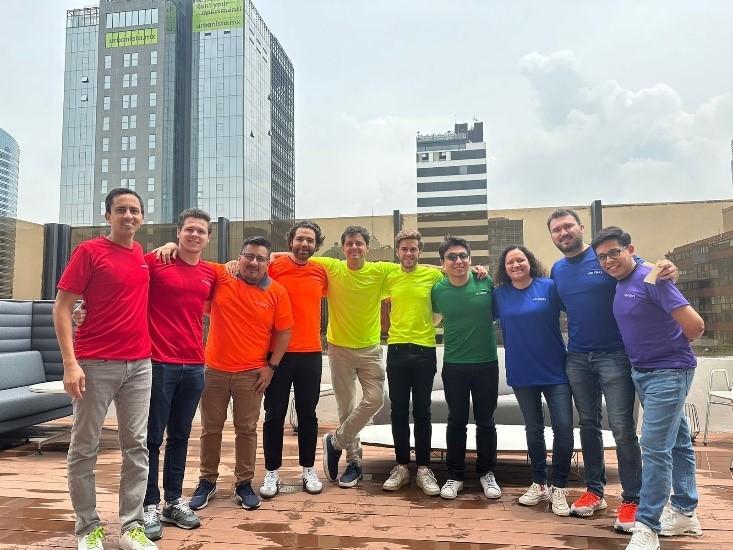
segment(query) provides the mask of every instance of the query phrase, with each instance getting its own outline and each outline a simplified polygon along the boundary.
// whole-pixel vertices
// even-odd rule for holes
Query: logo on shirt
[[[213,286],[212,285],[210,281],[205,279],[202,279],[201,282],[205,285],[209,287]]]
[[[626,298],[636,298],[636,295],[632,293],[625,293],[622,295]]]
[[[489,294],[489,291],[485,289],[478,291],[473,295],[477,296],[481,296]]]
[[[141,264],[140,267],[145,269],[149,269],[149,266],[146,264]]]
[[[531,300],[535,301],[546,302],[548,301],[546,297],[536,297]]]
[[[595,269],[587,272],[587,276],[603,275],[604,273],[605,272],[601,269]]]

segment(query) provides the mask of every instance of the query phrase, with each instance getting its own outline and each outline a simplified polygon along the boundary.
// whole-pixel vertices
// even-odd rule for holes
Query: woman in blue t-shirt
[[[554,514],[567,517],[570,513],[566,487],[573,450],[573,422],[571,390],[565,372],[566,350],[560,331],[559,317],[562,306],[553,281],[546,277],[546,270],[528,249],[520,245],[510,245],[501,253],[494,282],[493,302],[494,318],[499,320],[503,332],[507,384],[513,388],[525,421],[527,445],[532,467],[532,484],[519,499],[520,505],[533,505],[550,500]],[[548,479],[544,430],[543,394],[548,406],[553,434],[553,460],[552,484],[548,490]]]

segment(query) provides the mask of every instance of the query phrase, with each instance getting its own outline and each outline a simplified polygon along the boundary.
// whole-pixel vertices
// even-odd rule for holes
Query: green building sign
[[[116,32],[110,32],[105,34],[105,44],[106,48],[111,48],[133,46],[152,45],[158,43],[158,28],[146,28],[142,29]]]
[[[193,32],[204,32],[242,27],[244,22],[244,0],[194,0],[193,7],[193,19],[192,28]]]

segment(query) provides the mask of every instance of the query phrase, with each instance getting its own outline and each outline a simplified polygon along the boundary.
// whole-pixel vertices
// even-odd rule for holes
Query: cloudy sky
[[[733,4],[729,1],[598,1],[370,0],[261,0],[255,4],[292,59],[296,76],[296,215],[314,217],[416,211],[414,151],[416,134],[450,130],[455,121],[483,120],[488,149],[490,208],[588,203],[597,198],[609,203],[713,199],[733,197],[730,166],[733,131],[733,32]],[[19,217],[38,222],[57,221],[62,119],[64,10],[89,3],[64,0],[4,0],[0,31],[0,76],[0,126],[15,136],[22,150]]]

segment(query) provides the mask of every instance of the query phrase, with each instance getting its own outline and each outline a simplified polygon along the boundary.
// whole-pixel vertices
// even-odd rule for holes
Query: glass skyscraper
[[[15,139],[0,127],[0,217],[8,217],[13,218],[17,216],[18,185],[20,149]]]

